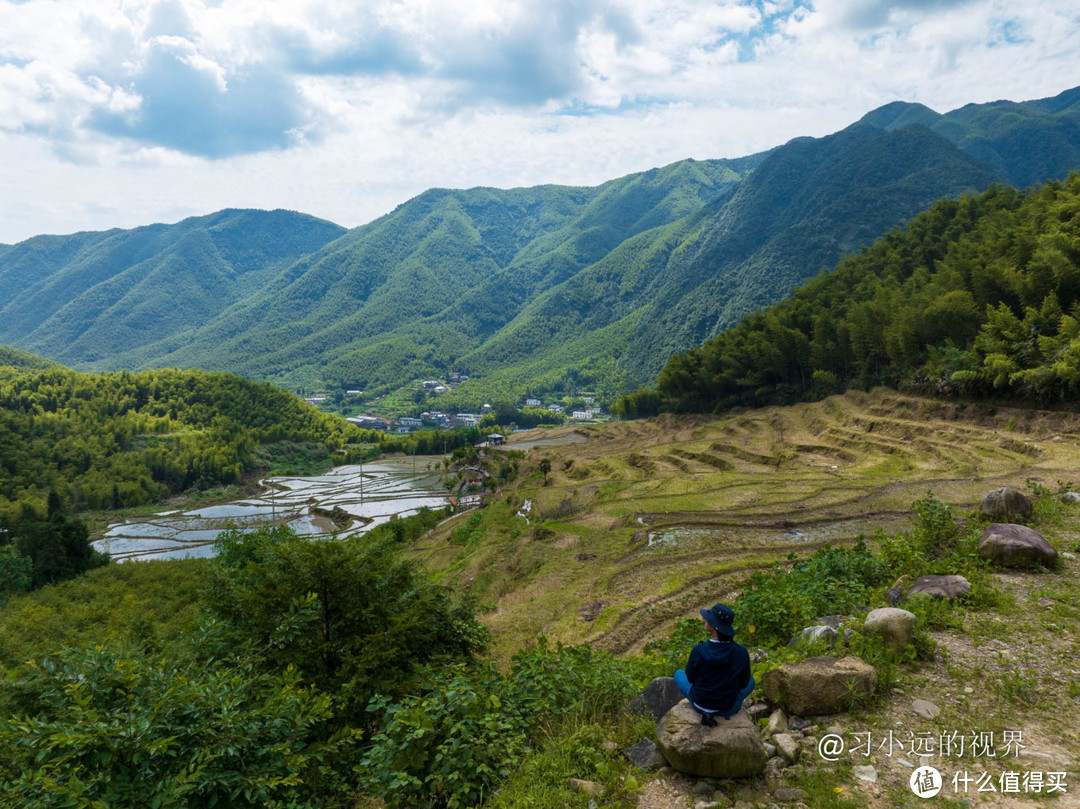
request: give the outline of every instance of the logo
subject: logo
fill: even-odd
[[[913,772],[909,782],[911,789],[916,796],[924,799],[936,796],[940,791],[943,785],[943,780],[939,771],[932,767],[926,766],[918,768]]]

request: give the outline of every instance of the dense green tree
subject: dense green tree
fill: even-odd
[[[613,411],[626,417],[670,410],[709,411],[733,406],[783,403],[881,384],[944,395],[998,396],[1047,403],[1076,401],[1080,387],[1080,174],[1023,192],[997,185],[981,195],[941,201],[915,219],[905,231],[895,231],[798,289],[790,299],[754,315],[696,349],[673,356],[661,374],[655,391],[640,391],[619,401]]]
[[[393,540],[372,541],[369,537],[313,542],[283,528],[259,530],[245,535],[237,531],[223,532],[216,544],[217,554],[208,606],[240,636],[264,645],[273,642],[281,617],[301,609],[311,595],[314,618],[307,630],[277,644],[273,658],[276,666],[293,666],[307,682],[340,699],[345,717],[360,718],[368,699],[376,692],[394,695],[405,693],[425,667],[465,659],[482,648],[486,634],[474,619],[470,602],[431,582],[393,554]]]

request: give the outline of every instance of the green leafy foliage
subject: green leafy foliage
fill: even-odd
[[[160,560],[151,562],[129,562],[97,568],[77,578],[11,598],[0,613],[0,668],[13,669],[28,660],[41,657],[64,647],[105,647],[117,650],[141,649],[149,653],[159,653],[179,642],[180,638],[198,622],[201,614],[198,594],[205,585],[209,566],[205,560]]]
[[[368,710],[384,714],[381,728],[374,736],[361,766],[366,787],[377,792],[389,806],[419,806],[460,807],[478,804],[518,765],[521,756],[554,724],[586,725],[622,706],[635,690],[629,667],[609,655],[584,647],[549,647],[543,637],[533,649],[516,655],[511,671],[503,677],[492,670],[444,672],[424,683],[423,694],[392,702],[385,698],[373,699]]]
[[[258,449],[281,441],[314,442],[336,450],[371,436],[344,421],[320,412],[285,391],[227,374],[171,370],[91,375],[60,368],[43,371],[24,371],[0,366],[0,514],[16,520],[23,509],[43,511],[50,491],[56,493],[66,508],[112,509],[156,502],[168,495],[194,487],[205,488],[238,481],[243,474],[265,462]]]
[[[67,651],[34,664],[19,684],[22,701],[33,708],[29,712],[0,719],[0,802],[10,806],[61,807],[77,806],[172,807],[227,805],[233,807],[326,807],[311,787],[326,778],[319,770],[351,745],[356,734],[345,730],[312,745],[312,735],[333,716],[330,698],[302,685],[294,670],[276,676],[260,675],[249,666],[191,665],[162,659],[139,659],[101,650]]]
[[[784,644],[791,636],[820,616],[828,614],[846,614],[865,602],[866,594],[884,582],[887,575],[886,567],[868,548],[863,538],[851,549],[824,548],[807,559],[794,561],[789,570],[782,569],[754,574],[734,603],[738,628],[743,637],[764,644]]]
[[[438,666],[465,659],[482,647],[487,635],[473,618],[470,601],[457,598],[446,588],[432,584],[392,553],[392,543],[369,536],[320,542],[301,538],[285,527],[260,529],[250,533],[222,532],[217,541],[208,605],[239,639],[250,639],[259,646],[270,644],[277,635],[281,616],[294,613],[309,603],[315,617],[306,631],[276,644],[274,667],[293,667],[306,682],[336,696],[343,716],[359,720],[370,697],[378,691],[393,695],[407,693],[427,666]]]
[[[701,411],[740,405],[778,404],[881,384],[939,395],[1003,396],[1045,402],[1072,401],[1080,390],[1080,335],[1076,310],[1080,300],[1080,217],[1080,176],[1075,175],[1025,192],[997,186],[981,195],[941,201],[913,220],[905,231],[896,231],[797,290],[792,298],[754,315],[700,347],[672,357],[660,375],[656,391],[627,396],[612,409],[617,413],[636,416],[662,409]]]

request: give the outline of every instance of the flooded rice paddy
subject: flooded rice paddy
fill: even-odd
[[[361,534],[395,516],[408,516],[423,507],[440,508],[450,502],[438,476],[407,461],[385,460],[374,463],[339,467],[323,475],[306,477],[281,476],[261,481],[269,489],[260,497],[184,511],[169,511],[109,526],[102,537],[92,543],[96,549],[110,554],[115,561],[139,559],[168,559],[213,556],[213,543],[219,532],[232,527],[247,531],[270,525],[287,525],[298,534],[315,538]],[[328,515],[333,510],[337,521]]]

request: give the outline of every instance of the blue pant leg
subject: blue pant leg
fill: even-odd
[[[751,674],[748,684],[744,688],[740,690],[732,707],[724,712],[725,719],[729,718],[740,710],[743,702],[755,688],[756,684],[755,680]]]
[[[686,699],[690,700],[690,695],[691,685],[684,670],[682,669],[678,669],[673,676],[676,686]]]

